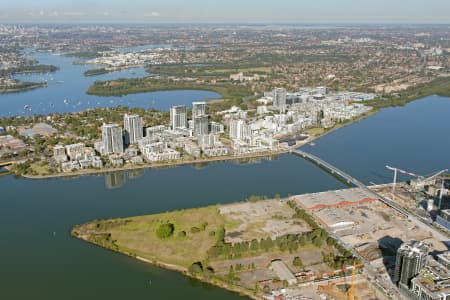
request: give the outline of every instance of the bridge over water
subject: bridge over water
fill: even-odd
[[[390,207],[406,217],[420,227],[428,231],[438,238],[443,242],[450,248],[450,242],[448,237],[423,220],[408,211],[399,205],[395,202],[380,195],[376,193],[372,190],[368,188],[365,184],[329,163],[314,155],[299,149],[297,149],[290,152],[313,162],[314,163],[327,170],[332,174],[339,177],[370,194],[375,198],[377,198],[386,205]]]

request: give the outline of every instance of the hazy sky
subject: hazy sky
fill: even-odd
[[[348,23],[450,23],[450,0],[58,0],[0,0],[0,22],[43,22],[47,23],[62,22],[128,23],[153,22],[257,22]]]

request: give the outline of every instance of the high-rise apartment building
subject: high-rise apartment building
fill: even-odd
[[[249,130],[248,126],[244,120],[236,119],[231,119],[230,122],[230,137],[233,139],[237,139],[241,140],[247,138],[249,135]]]
[[[411,283],[411,279],[415,277],[425,266],[427,261],[428,251],[428,245],[420,241],[410,240],[410,241],[403,243],[397,251],[396,261],[395,265],[394,276],[394,283],[402,286],[408,289]]]
[[[188,127],[187,116],[187,111],[186,106],[182,105],[177,105],[179,106],[172,106],[170,109],[170,122],[172,130],[177,129],[184,129]]]
[[[277,107],[280,111],[280,112],[284,113],[286,110],[286,103],[287,93],[286,89],[282,88],[275,88],[273,91],[273,106]]]
[[[208,129],[209,131],[208,124],[208,116],[206,115],[202,115],[194,117],[194,135],[196,136],[208,134]]]
[[[138,140],[142,139],[143,135],[143,128],[142,119],[137,115],[131,115],[125,114],[124,119],[124,141],[126,145],[135,144],[136,144]]]
[[[202,116],[206,114],[206,102],[193,102],[192,105],[192,119],[195,119],[195,117]]]
[[[118,124],[104,124],[102,127],[102,148],[103,154],[119,153],[123,153],[123,139],[121,126],[120,128]]]

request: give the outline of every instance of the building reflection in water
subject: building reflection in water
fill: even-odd
[[[105,187],[108,189],[114,189],[123,187],[125,184],[127,179],[130,180],[138,179],[144,175],[145,171],[144,169],[137,169],[133,170],[125,171],[120,171],[108,173],[105,174]]]
[[[119,188],[125,185],[125,171],[119,171],[117,172],[113,172],[105,174],[105,187],[108,189],[114,189]]]

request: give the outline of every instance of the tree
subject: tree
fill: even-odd
[[[332,246],[333,246],[337,243],[336,242],[332,237],[328,237],[326,241],[327,243],[327,245]]]
[[[251,241],[250,248],[252,251],[256,251],[258,250],[260,245],[259,244],[258,240],[255,239]]]
[[[178,236],[182,238],[185,237],[186,237],[186,232],[184,231],[180,231],[178,234]]]
[[[163,223],[162,225],[161,223],[157,229],[156,233],[158,237],[158,238],[163,239],[167,238],[173,235],[174,229],[174,225],[171,223]]]
[[[293,260],[293,265],[296,267],[303,267],[303,265],[302,261],[300,257],[295,257]]]
[[[191,264],[188,269],[189,273],[194,274],[192,275],[197,275],[202,273],[203,271],[203,267],[201,262],[196,262],[192,264]]]

